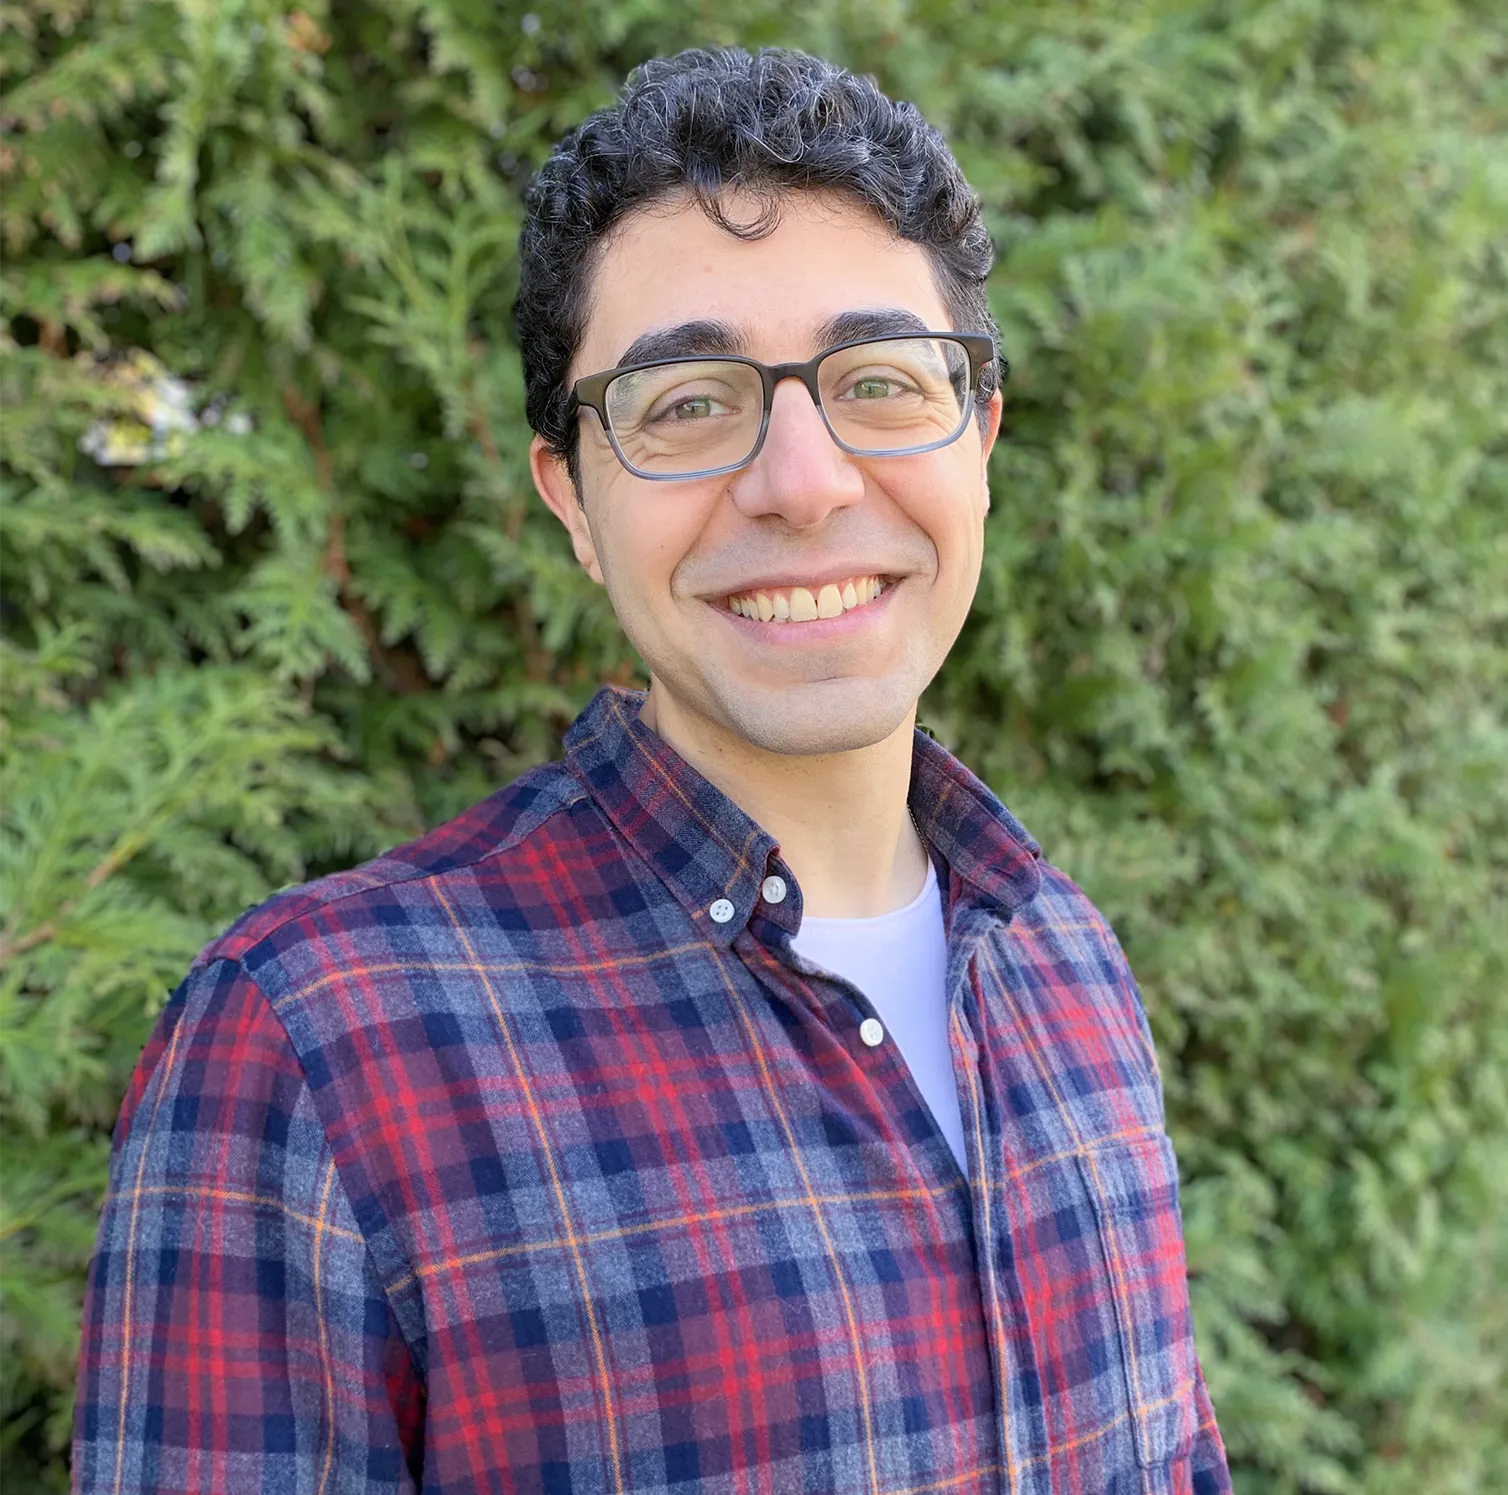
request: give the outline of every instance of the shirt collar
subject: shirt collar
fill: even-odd
[[[608,685],[599,691],[565,736],[566,760],[618,832],[652,866],[704,936],[720,946],[729,944],[756,913],[791,933],[800,925],[800,895],[793,874],[780,858],[777,841],[639,720],[645,694]],[[980,902],[1003,918],[1037,892],[1039,847],[992,793],[943,748],[919,730],[914,746],[910,805],[922,836]],[[790,894],[776,905],[763,898],[762,885],[770,875],[782,878]],[[719,919],[721,899],[732,905],[731,917]]]
[[[1036,841],[984,783],[923,730],[915,731],[909,805],[917,825],[930,850],[941,857],[954,877],[962,881],[976,902],[1004,920],[1036,895],[1040,882],[1041,849]]]

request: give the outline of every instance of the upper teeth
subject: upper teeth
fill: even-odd
[[[728,597],[730,611],[753,620],[767,622],[802,622],[836,617],[845,611],[867,604],[882,592],[884,584],[878,576],[864,576],[837,583],[828,583],[814,590],[801,587],[762,590]]]

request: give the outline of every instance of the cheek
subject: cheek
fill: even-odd
[[[984,491],[978,479],[977,470],[960,468],[934,475],[932,480],[914,490],[914,502],[908,506],[911,518],[933,543],[940,572],[947,573],[976,564],[982,552],[983,522],[987,506]]]
[[[643,619],[672,605],[674,572],[696,541],[697,529],[688,507],[661,495],[636,492],[605,494],[594,529],[598,542],[598,555],[610,597],[621,616],[625,611]]]
[[[975,472],[956,474],[956,486],[940,489],[951,495],[953,502],[946,507],[935,511],[933,525],[929,531],[938,555],[939,579],[942,583],[940,601],[951,610],[961,602],[966,608],[976,589],[983,556],[983,529],[987,502]]]

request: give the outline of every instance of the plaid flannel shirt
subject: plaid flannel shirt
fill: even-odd
[[[866,997],[792,953],[801,892],[772,839],[637,720],[641,696],[604,690],[568,734],[564,761],[537,769],[432,834],[355,870],[276,895],[205,950],[162,1014],[125,1097],[84,1316],[74,1446],[74,1487],[81,1492],[516,1492],[520,1495],[1002,1492],[1017,1495],[1217,1495],[1230,1481],[1192,1338],[1175,1171],[1148,1028],[1133,979],[1105,922],[981,783],[918,733],[910,803],[947,890],[949,1031],[972,1177],[967,1181],[892,1042],[862,1043]]]

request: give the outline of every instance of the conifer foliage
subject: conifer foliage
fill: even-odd
[[[435,823],[547,755],[599,679],[633,680],[638,664],[530,490],[511,309],[520,188],[546,148],[644,56],[698,42],[801,45],[873,74],[944,128],[981,193],[1002,254],[991,296],[1013,367],[979,605],[924,714],[1112,916],[1142,982],[1163,1058],[1203,1355],[1242,1494],[1508,1490],[1508,386],[1508,29],[1492,0],[972,0],[745,0],[591,0],[534,9],[509,1],[35,0],[3,8],[0,154],[4,802],[0,833],[0,1143],[4,1146],[0,1452],[8,1488],[63,1488],[81,1293],[121,1091],[153,1016],[203,940],[277,886],[355,861]]]

